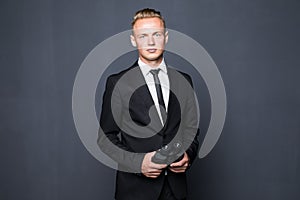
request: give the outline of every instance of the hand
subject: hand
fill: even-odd
[[[184,153],[184,157],[179,161],[171,164],[169,167],[170,171],[174,172],[175,173],[181,173],[185,172],[189,164],[189,158],[187,154],[188,153]]]
[[[156,152],[154,152],[156,151],[145,154],[142,164],[141,171],[146,177],[153,178],[157,178],[161,173],[163,169],[167,167],[167,165],[165,164],[157,164],[152,162],[151,159]]]

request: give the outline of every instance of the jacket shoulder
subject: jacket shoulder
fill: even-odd
[[[121,71],[110,75],[108,76],[106,82],[115,82],[117,81],[125,74],[130,70],[136,67],[138,67],[138,65],[136,61],[132,66]]]
[[[172,71],[170,72],[174,72],[177,73],[175,72],[179,73],[185,77],[183,78],[186,78],[188,82],[189,82],[192,87],[193,87],[193,83],[192,79],[190,75],[177,69],[173,68],[170,68],[169,66],[168,70]]]

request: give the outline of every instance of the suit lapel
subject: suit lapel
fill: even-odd
[[[151,94],[147,85],[145,79],[139,66],[138,67],[138,62],[135,62],[135,63],[133,66],[129,68],[129,70],[133,70],[133,74],[135,74],[134,79],[133,77],[131,81],[130,79],[130,85],[135,88],[139,90],[138,91],[135,95],[138,95],[140,103],[144,104],[143,108],[149,108],[152,106],[154,106],[154,102],[152,98]],[[154,122],[158,122],[154,124],[156,125],[154,126],[158,127],[162,126],[159,116],[159,115],[156,109],[154,109],[153,117]],[[141,88],[136,88],[136,84],[137,85],[141,86]]]
[[[172,112],[173,110],[174,112],[174,101],[175,101],[174,97],[172,93],[174,86],[174,84],[176,84],[175,80],[174,82],[173,72],[171,68],[167,68],[168,72],[169,84],[170,92],[169,90],[169,95],[168,108],[167,117],[165,125],[167,125],[169,122],[171,118]]]
[[[148,87],[147,86],[145,79],[139,66],[137,60],[134,65],[132,67],[133,70],[136,70],[136,76],[134,80],[133,81],[139,85],[142,85],[143,89],[138,93],[139,97],[140,95],[141,101],[143,101],[147,108],[148,107],[155,104],[153,100],[150,92]]]
[[[133,81],[134,81],[140,85],[143,85],[143,89],[139,91],[138,95],[141,100],[145,106],[145,108],[149,108],[153,105],[155,105],[148,87],[147,86],[145,79],[139,66],[138,67],[138,62],[136,61],[133,66],[128,69],[136,70],[135,74],[137,75]],[[176,98],[172,92],[177,87],[179,87],[175,85],[177,84],[176,79],[176,75],[173,68],[167,68],[168,72],[169,84],[170,89],[169,96],[168,109],[166,122],[164,126],[165,128],[172,118],[171,115],[179,108],[176,108]],[[155,108],[155,119],[158,119],[160,123],[160,119],[157,111]]]

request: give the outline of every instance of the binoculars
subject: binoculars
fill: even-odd
[[[168,165],[174,162],[176,162],[180,161],[183,157],[183,153],[182,144],[179,142],[174,142],[176,143],[166,145],[161,148],[162,149],[157,150],[151,160],[155,163],[158,164],[166,164]]]

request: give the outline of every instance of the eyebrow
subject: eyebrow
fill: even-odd
[[[152,33],[149,33],[151,34],[153,35],[159,33],[163,34],[163,31],[156,31]],[[139,34],[136,35],[148,35],[150,34],[148,33],[141,33]]]

